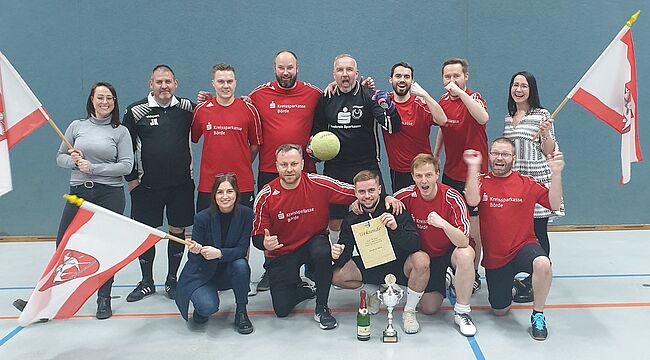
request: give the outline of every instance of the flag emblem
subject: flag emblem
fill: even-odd
[[[66,249],[59,263],[50,277],[40,289],[39,287],[39,291],[43,291],[66,282],[82,277],[87,277],[97,272],[100,266],[99,261],[94,257],[88,254],[73,250]]]

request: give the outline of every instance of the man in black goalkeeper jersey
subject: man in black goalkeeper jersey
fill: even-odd
[[[331,97],[322,95],[315,111],[312,135],[322,131],[329,131],[335,134],[339,138],[341,145],[339,154],[333,159],[325,162],[323,174],[347,183],[352,183],[353,178],[360,170],[373,170],[380,174],[379,161],[379,144],[377,124],[390,133],[399,131],[401,124],[401,120],[386,91],[378,90],[374,92],[364,87],[357,81],[358,73],[356,60],[349,54],[340,54],[334,60],[333,74],[336,84],[336,88]],[[348,211],[347,206],[337,205],[332,205],[330,209],[330,221],[329,228],[337,234],[340,230],[341,223]],[[337,235],[332,240],[336,241]]]
[[[189,136],[193,115],[194,104],[188,99],[175,97],[178,82],[172,69],[166,65],[157,65],[153,70],[149,84],[151,91],[146,98],[129,105],[123,118],[123,124],[128,128],[132,138],[136,161],[132,172],[126,178],[131,198],[131,217],[135,220],[156,228],[163,225],[163,210],[166,212],[170,234],[185,239],[185,228],[193,224],[194,212],[194,182],[192,176],[192,160]],[[153,276],[153,264],[155,256],[155,245],[139,257],[142,274],[142,280],[127,297],[128,302],[138,301],[156,292]],[[171,300],[175,298],[177,275],[184,252],[184,245],[169,240],[167,249],[168,261],[168,272],[165,284],[166,293]]]

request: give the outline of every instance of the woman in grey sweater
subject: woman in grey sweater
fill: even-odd
[[[93,85],[87,101],[87,118],[73,121],[64,133],[66,138],[74,147],[70,149],[62,142],[56,158],[58,166],[71,169],[70,186],[70,193],[122,215],[125,208],[125,197],[123,185],[123,176],[131,172],[134,160],[131,138],[126,127],[120,125],[118,100],[115,89],[110,83],[99,82]],[[106,319],[112,316],[110,296],[113,277],[98,290],[97,309],[96,318]],[[65,232],[78,210],[77,206],[67,203],[63,211],[56,241],[57,248],[62,241]]]

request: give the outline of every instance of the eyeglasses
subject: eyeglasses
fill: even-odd
[[[493,151],[494,152],[490,152],[490,155],[495,158],[501,157],[504,159],[508,159],[513,157],[514,155],[515,154],[508,153],[504,153]]]

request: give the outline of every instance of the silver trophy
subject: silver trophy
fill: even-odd
[[[386,274],[385,281],[387,288],[383,293],[377,290],[377,294],[382,303],[387,307],[388,315],[388,324],[386,328],[383,332],[382,341],[386,343],[394,343],[398,342],[397,330],[393,326],[393,315],[392,313],[394,308],[399,302],[403,296],[403,290],[396,284],[396,277],[392,274]]]

